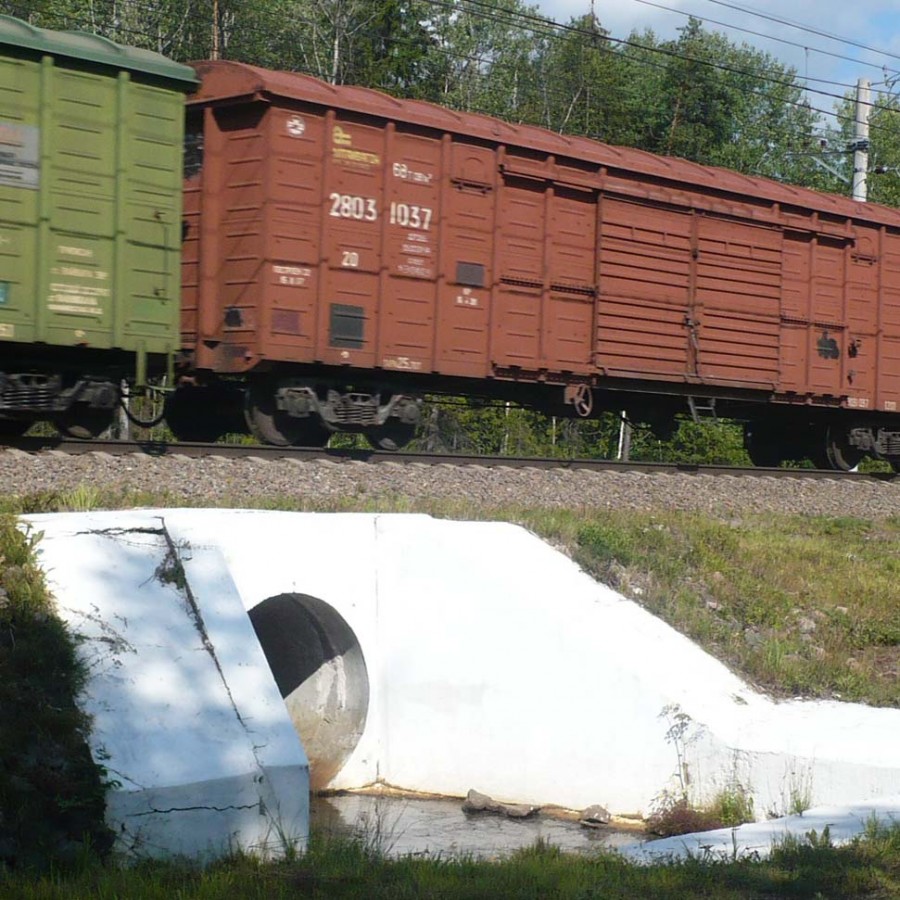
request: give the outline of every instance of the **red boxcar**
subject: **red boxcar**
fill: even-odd
[[[748,448],[759,463],[808,454],[837,468],[852,465],[865,452],[898,461],[900,452],[900,213],[886,208],[502,121],[230,62],[197,64],[203,87],[189,100],[183,310],[185,365],[193,389],[178,393],[170,418],[187,437],[218,429],[212,409],[237,396],[255,433],[275,443],[312,443],[337,430],[361,430],[380,446],[397,446],[411,436],[425,391],[512,399],[560,414],[584,415],[615,408],[661,427],[682,409],[731,416],[746,421]]]

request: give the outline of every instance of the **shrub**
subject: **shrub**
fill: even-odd
[[[92,759],[88,746],[89,720],[74,702],[85,682],[85,671],[77,656],[75,642],[55,614],[42,574],[35,562],[35,548],[40,536],[19,530],[14,516],[0,516],[0,865],[41,868],[82,858],[87,847],[103,855],[110,847],[113,839],[104,822],[105,799],[104,772]]]

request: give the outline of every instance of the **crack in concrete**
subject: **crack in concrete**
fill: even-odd
[[[137,781],[136,780],[120,770],[107,766],[105,766],[107,772],[120,782],[120,784],[128,783],[140,790],[148,790],[148,786]]]
[[[183,594],[188,608],[187,611],[193,622],[201,639],[204,649],[210,656],[216,668],[234,714],[245,733],[258,769],[262,774],[259,780],[264,780],[265,767],[259,757],[251,729],[241,713],[235,700],[212,641],[210,640],[199,605],[191,589],[178,547],[167,528],[165,520],[161,517],[162,535],[167,545],[169,555],[181,569],[183,576],[176,588]]]
[[[205,811],[210,812],[226,812],[240,810],[248,810],[259,809],[260,805],[259,801],[250,804],[221,806],[201,805],[182,807],[173,807],[162,809],[152,808],[146,812],[134,813],[129,818],[138,818],[155,815],[164,815],[179,812]]]
[[[94,535],[116,537],[131,534],[139,534],[162,535],[161,529],[149,527],[112,527],[101,529],[91,529],[84,531],[75,532],[73,536],[77,536]]]

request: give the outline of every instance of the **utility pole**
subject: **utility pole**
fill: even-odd
[[[855,132],[852,146],[853,157],[852,199],[860,201],[867,201],[867,180],[869,137],[870,83],[867,79],[859,79],[857,85],[855,112]]]

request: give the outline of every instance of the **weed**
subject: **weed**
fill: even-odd
[[[102,491],[95,486],[82,483],[76,487],[60,494],[59,498],[60,510],[65,511],[80,512],[91,511],[101,507]]]
[[[768,814],[770,818],[778,818],[788,815],[801,815],[813,805],[813,794],[812,775],[810,770],[800,771],[792,769],[786,772],[782,784],[782,810],[770,810]]]
[[[722,824],[718,827],[735,827],[745,823],[754,821],[755,817],[753,797],[744,787],[737,782],[733,783],[719,792],[713,799],[709,806],[710,812]]]
[[[183,592],[187,586],[187,579],[180,551],[184,549],[190,549],[186,542],[181,548],[173,545],[169,545],[165,556],[156,569],[154,575],[161,584],[174,586],[178,591]]]
[[[382,797],[376,797],[371,807],[363,810],[359,813],[354,829],[354,835],[369,856],[388,856],[395,848],[398,840],[402,837],[404,830],[398,827],[406,807],[397,809],[395,805],[384,802]]]
[[[677,783],[677,790],[664,789],[654,802],[654,808],[647,822],[648,831],[659,836],[674,836],[689,833],[739,825],[754,820],[753,798],[739,782],[735,771],[732,776],[731,783],[708,802],[699,805],[691,800],[691,779],[687,756],[688,747],[697,737],[690,734],[692,719],[675,703],[664,707],[659,716],[667,720],[666,741],[673,746],[676,756],[675,779]]]

